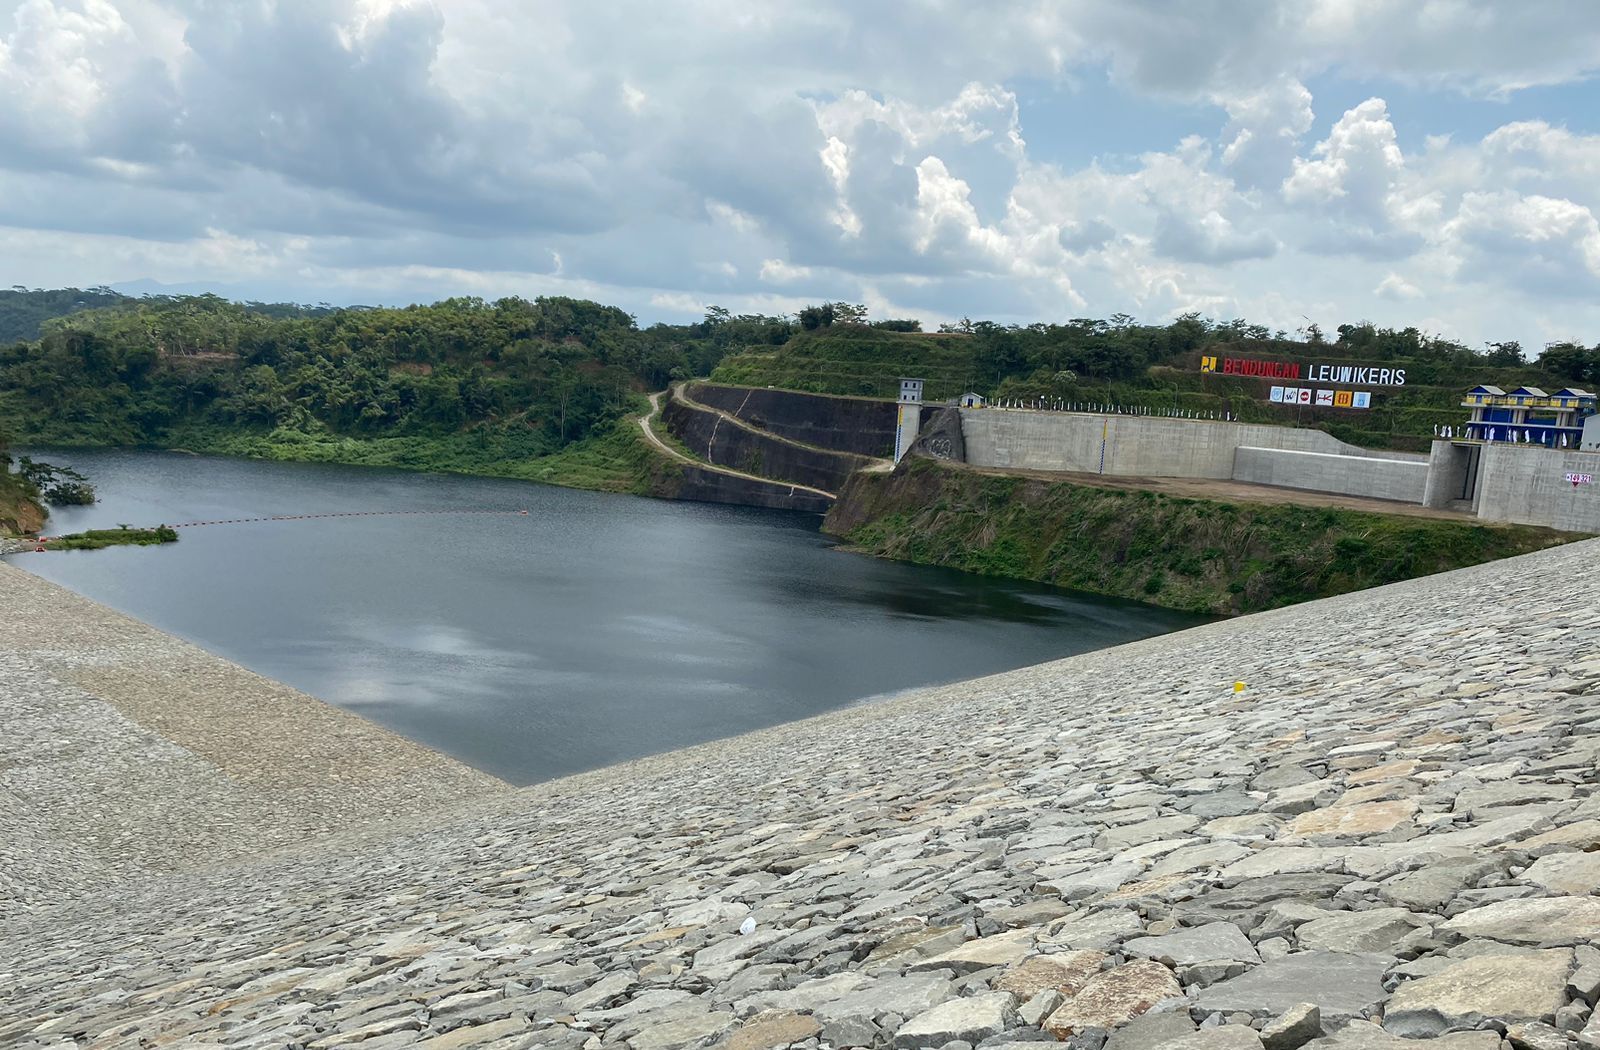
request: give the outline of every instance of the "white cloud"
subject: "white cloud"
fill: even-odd
[[[765,282],[784,284],[808,278],[812,275],[811,268],[791,265],[780,259],[767,259],[762,262],[759,272],[760,279]]]
[[[1421,298],[1424,294],[1417,286],[1395,273],[1389,272],[1373,290],[1373,294],[1382,298],[1396,300],[1409,300]]]
[[[1507,124],[1479,140],[1439,126],[1395,126],[1384,88],[1500,97],[1534,83],[1569,83],[1600,71],[1600,9],[1585,0],[1510,5],[1484,0],[1201,0],[1178,7],[1141,0],[906,5],[893,16],[832,0],[799,6],[699,0],[668,20],[643,3],[518,5],[505,0],[252,0],[205,6],[190,0],[0,0],[0,283],[86,283],[142,277],[353,289],[353,299],[498,288],[584,290],[642,309],[682,313],[701,303],[786,303],[779,290],[874,302],[926,316],[988,315],[1023,320],[1125,310],[1155,317],[1190,308],[1294,328],[1315,312],[1324,325],[1364,314],[1375,297],[1396,319],[1449,317],[1484,337],[1600,322],[1593,300],[1600,205],[1600,138],[1563,128],[1561,112]],[[1189,124],[1177,141],[1151,143],[1136,117],[1039,106],[1040,98],[1076,80],[1107,77],[1136,109],[1183,103]],[[1315,85],[1325,76],[1370,81],[1372,94],[1314,143]]]

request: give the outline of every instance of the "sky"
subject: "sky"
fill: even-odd
[[[1025,323],[1126,313],[1156,323],[1190,311],[1290,330],[1365,320],[1464,340],[1600,342],[1600,6],[1593,0],[820,0],[588,0],[0,0],[0,286],[215,290],[232,297],[338,303],[422,303],[453,295],[575,295],[622,306],[644,322],[695,319],[714,303],[738,312],[788,312],[825,299],[866,303],[874,317],[919,317],[927,327],[964,316]]]

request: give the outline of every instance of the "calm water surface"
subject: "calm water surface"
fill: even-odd
[[[307,519],[182,529],[180,543],[160,547],[18,555],[9,561],[257,671],[350,710],[515,783],[531,782],[808,716],[882,694],[999,671],[1190,626],[1196,617],[1039,586],[872,559],[834,550],[813,516],[582,492],[518,482],[302,464],[277,464],[163,453],[54,451],[35,455],[89,474],[102,500],[94,507],[55,510],[46,531],[348,511],[529,510],[528,516],[467,514]]]

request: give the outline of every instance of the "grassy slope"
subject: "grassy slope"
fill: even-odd
[[[1250,612],[1351,591],[1531,551],[1579,538],[1545,529],[1481,524],[1290,505],[1234,504],[977,473],[918,458],[890,475],[856,474],[823,528],[872,554],[914,562],[1046,582],[1070,588],[1136,599],[1177,609],[1213,613]]]
[[[768,386],[819,393],[886,398],[897,398],[900,376],[924,377],[928,399],[949,399],[971,388],[978,373],[973,363],[970,338],[961,335],[909,334],[866,328],[839,327],[795,334],[783,347],[750,350],[727,357],[713,372],[710,381],[735,385]]]

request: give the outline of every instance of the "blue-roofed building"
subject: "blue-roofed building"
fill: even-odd
[[[1473,414],[1465,426],[1467,439],[1491,442],[1505,441],[1543,445],[1550,448],[1575,449],[1579,446],[1586,418],[1595,414],[1597,409],[1597,394],[1576,388],[1567,388],[1552,394],[1535,387],[1520,387],[1508,393],[1493,385],[1480,385],[1467,392],[1461,406],[1470,409]]]

